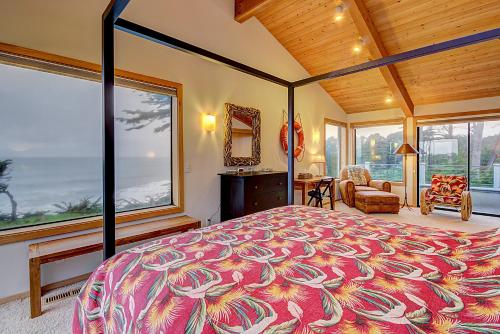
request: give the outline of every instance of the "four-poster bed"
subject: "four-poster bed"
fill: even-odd
[[[113,98],[114,90],[114,28],[165,46],[179,50],[242,72],[288,88],[288,133],[289,147],[294,148],[294,104],[295,88],[321,81],[348,75],[421,57],[499,38],[500,34],[500,28],[489,30],[389,56],[293,82],[285,80],[217,54],[172,37],[120,18],[121,13],[125,10],[130,0],[112,0],[107,7],[102,16],[102,71],[103,93],[103,181],[103,222],[104,244],[104,260],[116,254],[114,242],[115,237],[114,168],[114,108]],[[288,204],[292,205],[294,201],[294,160],[293,151],[291,148],[288,152]]]

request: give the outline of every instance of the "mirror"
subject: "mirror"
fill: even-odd
[[[260,111],[256,109],[243,107],[232,104],[226,103],[225,107],[224,126],[225,130],[224,141],[224,166],[250,166],[260,164]]]
[[[241,121],[233,115],[232,120],[232,155],[238,157],[252,157],[252,139],[253,137],[251,124],[247,124]]]

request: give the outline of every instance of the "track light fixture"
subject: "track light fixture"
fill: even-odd
[[[334,21],[337,22],[341,21],[344,17],[345,8],[343,4],[342,3],[338,5],[337,5],[335,9]]]
[[[361,37],[359,37],[355,43],[353,47],[353,53],[357,54],[361,53],[362,50],[365,43],[364,39]]]

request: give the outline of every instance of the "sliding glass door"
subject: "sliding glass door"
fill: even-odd
[[[432,124],[419,126],[419,190],[430,186],[432,174],[461,175],[468,176],[469,188],[472,194],[473,206],[473,212],[500,216],[500,121],[490,121],[470,122],[446,124]]]
[[[472,193],[474,211],[500,215],[500,119],[499,121],[481,122],[476,122],[470,123],[470,189]]]

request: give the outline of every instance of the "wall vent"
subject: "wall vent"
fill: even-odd
[[[78,295],[80,291],[81,287],[71,287],[73,288],[63,291],[62,291],[54,295],[44,298],[45,304],[48,304],[52,303],[68,298]]]

